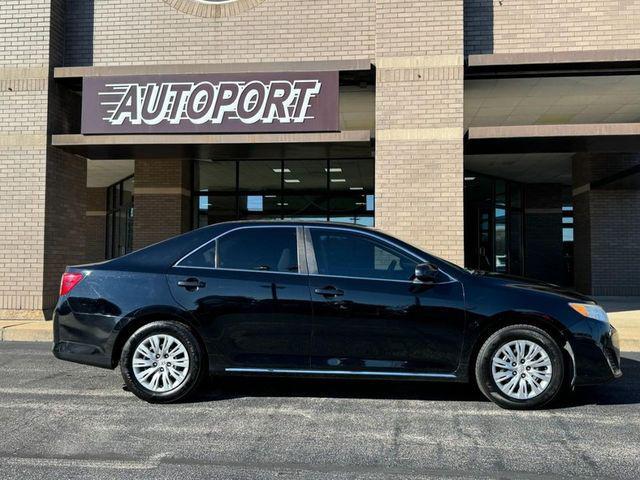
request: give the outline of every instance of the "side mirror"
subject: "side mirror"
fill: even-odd
[[[432,283],[436,281],[439,273],[439,270],[437,266],[431,263],[424,263],[418,264],[415,268],[415,272],[414,276],[416,280],[426,283]]]

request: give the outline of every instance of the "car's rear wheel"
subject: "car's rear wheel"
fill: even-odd
[[[529,325],[512,325],[499,330],[490,336],[481,347],[477,357],[475,370],[478,387],[486,397],[505,408],[516,409],[533,409],[541,407],[554,400],[562,390],[565,368],[562,352],[556,341],[545,330]]]
[[[122,376],[128,389],[141,399],[155,403],[168,403],[185,399],[197,389],[205,373],[204,353],[199,343],[189,328],[177,322],[157,321],[142,326],[128,339],[122,351],[120,363]]]

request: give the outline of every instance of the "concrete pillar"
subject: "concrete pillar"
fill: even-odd
[[[86,262],[97,262],[105,259],[106,223],[106,214],[107,207],[106,203],[107,187],[98,187],[96,188],[87,188],[86,225],[86,239],[85,256]]]
[[[563,284],[567,281],[565,277],[563,255],[562,218],[563,186],[559,184],[525,184],[525,191],[525,272],[526,276],[532,278],[558,284]]]
[[[133,247],[138,249],[185,232],[191,228],[191,190],[192,164],[191,160],[171,159],[154,160],[154,159],[135,160],[134,218]]]
[[[435,254],[462,265],[464,260],[463,198],[463,0],[445,0],[425,2],[408,2],[401,0],[376,0],[376,226],[400,237]]]
[[[640,155],[632,154],[585,154],[577,154],[573,160],[574,247],[575,267],[575,282],[578,289],[589,294],[602,296],[629,295],[640,296],[640,191],[637,181],[612,181],[611,176],[640,164]]]

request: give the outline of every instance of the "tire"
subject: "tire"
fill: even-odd
[[[135,331],[127,341],[121,353],[120,364],[121,371],[126,387],[138,397],[151,403],[171,403],[186,399],[198,389],[206,373],[206,355],[195,336],[188,327],[177,322],[167,321],[157,321],[145,325]]]
[[[503,408],[524,410],[540,408],[556,399],[563,389],[566,369],[562,350],[551,336],[542,329],[529,325],[513,325],[498,330],[486,340],[479,351],[475,366],[475,375],[478,387],[486,397]]]

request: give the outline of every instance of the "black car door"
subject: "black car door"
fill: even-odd
[[[365,374],[388,373],[394,375],[452,376],[458,366],[465,321],[463,289],[460,283],[445,273],[434,283],[418,283],[413,281],[415,266],[422,261],[409,252],[375,235],[355,230],[335,228],[306,227],[305,234],[314,317],[311,348],[311,368]]]
[[[232,230],[205,245],[177,263],[170,271],[167,278],[175,299],[195,317],[203,334],[214,370],[241,371],[275,368],[308,368],[312,314],[304,251],[298,248],[298,238],[302,246],[302,229],[294,226],[247,226]]]

